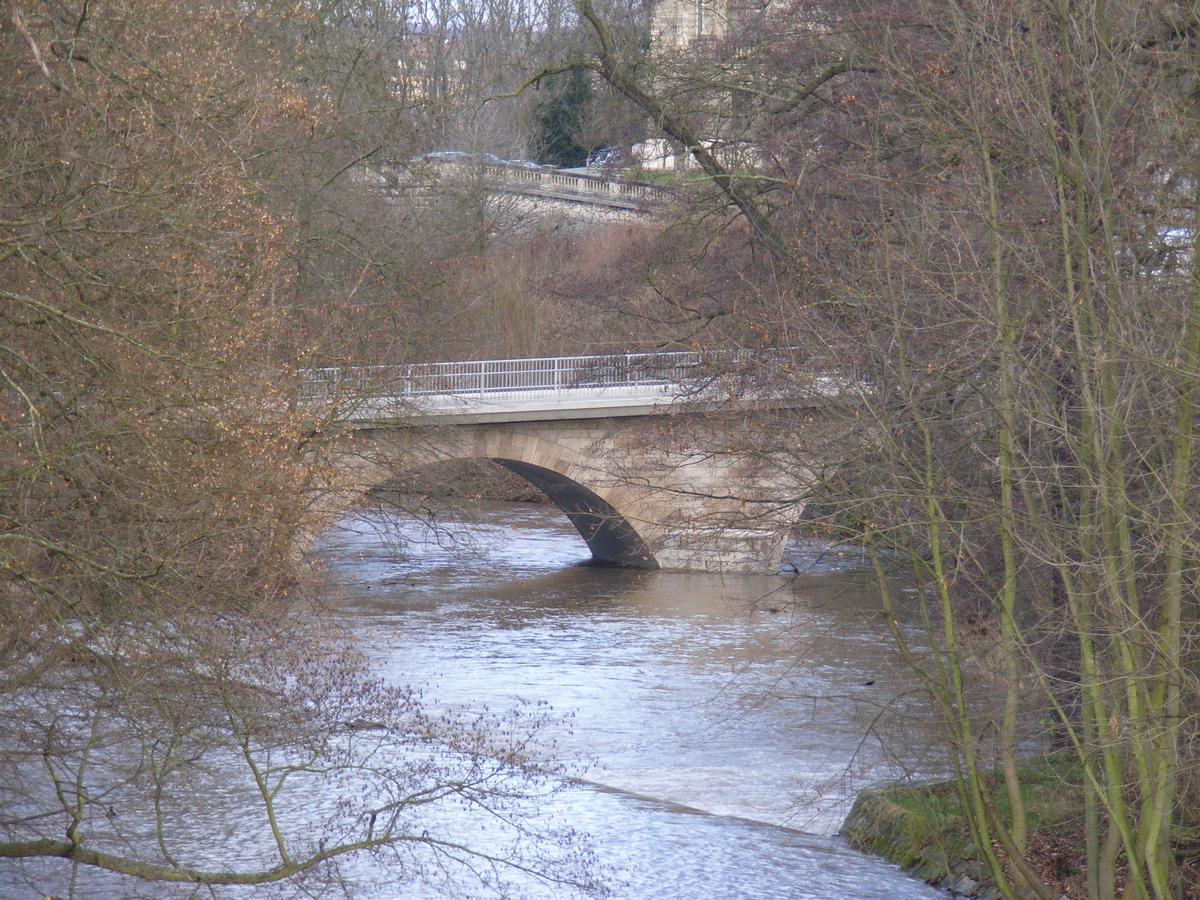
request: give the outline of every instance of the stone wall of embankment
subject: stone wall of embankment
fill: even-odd
[[[981,900],[999,900],[1001,894],[993,887],[984,885],[985,878],[982,863],[968,855],[968,845],[947,843],[940,839],[939,829],[934,827],[919,814],[906,809],[888,797],[888,790],[868,790],[860,793],[841,829],[841,834],[857,849],[877,855],[897,865],[910,874],[959,896],[977,898]]]

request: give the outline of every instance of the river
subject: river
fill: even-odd
[[[620,897],[926,898],[942,895],[882,862],[856,852],[834,835],[857,789],[910,772],[934,775],[941,767],[927,708],[892,645],[873,590],[856,561],[821,543],[793,546],[787,560],[804,574],[792,576],[721,576],[625,570],[588,565],[588,550],[569,523],[551,507],[496,503],[432,529],[378,510],[342,520],[321,542],[342,610],[379,670],[392,680],[422,685],[433,702],[457,708],[501,708],[516,702],[542,702],[568,718],[555,735],[562,753],[592,761],[581,782],[560,798],[574,826],[588,834]]]
[[[581,834],[611,895],[620,898],[812,898],[816,900],[912,900],[945,896],[879,860],[854,851],[835,835],[858,789],[909,773],[931,777],[944,769],[929,710],[892,645],[870,581],[857,561],[824,544],[806,543],[790,549],[791,576],[722,576],[627,570],[589,565],[586,545],[557,509],[537,505],[491,504],[431,527],[384,510],[361,511],[338,522],[318,543],[338,618],[383,680],[422,689],[428,707],[456,715],[521,706],[547,714],[554,758],[579,774],[537,804],[536,830],[566,824]],[[173,851],[201,866],[260,865],[272,849],[252,810],[238,799],[248,787],[229,770],[210,765],[177,789],[181,825],[169,835]],[[37,860],[0,866],[0,897],[209,897],[185,886],[135,882],[94,870]],[[357,898],[423,898],[496,896],[485,884],[435,860],[418,881],[384,857],[359,856],[345,867],[344,893]],[[94,844],[119,850],[152,843],[153,824],[144,799],[114,790],[100,806],[108,815],[88,824]],[[422,808],[417,823],[489,849],[488,811]],[[352,786],[300,786],[289,812],[292,833],[301,835]],[[506,896],[571,898],[575,890],[505,869]],[[217,890],[216,896],[298,896],[289,886]]]

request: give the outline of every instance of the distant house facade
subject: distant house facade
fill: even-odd
[[[727,0],[659,0],[653,7],[651,18],[651,53],[662,53],[689,49],[699,42],[718,40],[726,36],[729,24],[729,8]]]
[[[720,47],[736,28],[746,8],[738,5],[739,0],[686,0],[658,0],[653,4],[650,22],[650,54],[668,65],[672,58],[690,57],[696,60],[710,52],[730,54],[730,47]],[[697,165],[682,146],[662,138],[653,138],[634,145],[633,155],[643,169],[681,172]],[[758,148],[728,127],[737,118],[726,114],[724,133],[705,140],[704,144],[725,164],[734,168],[753,168],[762,163]],[[736,52],[724,60],[722,66],[736,65]],[[723,103],[727,110],[733,103],[733,97],[727,97]]]

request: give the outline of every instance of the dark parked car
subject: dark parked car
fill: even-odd
[[[616,169],[629,165],[630,161],[622,150],[616,147],[604,147],[593,151],[589,155],[586,162],[587,168]]]
[[[452,150],[447,151],[435,151],[424,154],[424,159],[431,160],[461,162],[465,161],[471,158],[471,154],[464,151]]]

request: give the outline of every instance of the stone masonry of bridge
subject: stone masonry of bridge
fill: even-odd
[[[445,183],[474,185],[494,194],[508,194],[521,199],[537,208],[542,207],[592,217],[594,221],[623,221],[654,216],[673,200],[673,190],[660,185],[629,181],[607,176],[563,171],[547,167],[532,169],[517,165],[485,163],[479,161],[435,159],[422,161],[415,169],[386,167],[373,177],[364,171],[360,177],[368,178],[387,190],[432,191],[438,194]]]
[[[768,456],[736,449],[746,434],[744,418],[737,414],[671,414],[421,427],[358,426],[341,437],[336,463],[350,492],[361,494],[387,483],[405,471],[450,460],[489,459],[534,483],[569,517],[597,560],[625,566],[713,572],[775,572],[787,537],[803,509],[803,486]]]
[[[728,351],[719,353],[661,352],[318,369],[307,373],[304,399],[337,424],[333,463],[341,488],[316,503],[329,515],[414,469],[452,460],[491,460],[532,482],[566,513],[598,560],[620,565],[698,571],[772,572],[777,569],[786,539],[803,511],[809,473],[773,449],[769,426],[763,429],[761,413],[767,409],[811,410],[826,398],[840,396],[850,381],[817,368],[791,374],[772,390],[743,373],[774,361],[760,352]],[[793,414],[788,435],[799,438]]]

